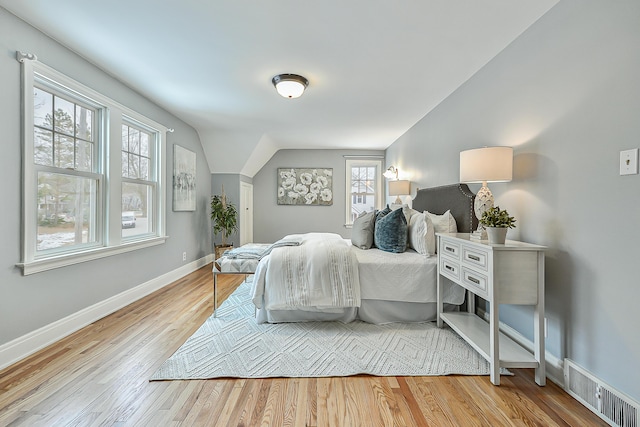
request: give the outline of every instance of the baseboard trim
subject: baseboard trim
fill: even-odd
[[[148,281],[128,290],[86,308],[57,321],[15,339],[0,346],[0,369],[3,369],[58,341],[63,338],[96,321],[150,294],[168,285],[198,269],[214,261],[214,254],[208,255]]]
[[[564,361],[545,350],[545,361],[546,377],[553,382],[564,389]],[[525,337],[515,329],[500,321],[499,326],[500,331],[525,348],[533,353],[534,349],[534,343]],[[487,321],[489,321],[489,315],[490,314],[479,308],[477,310],[479,315]]]

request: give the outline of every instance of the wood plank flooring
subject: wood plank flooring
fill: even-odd
[[[532,370],[515,370],[515,376],[503,376],[499,387],[492,386],[486,376],[409,377],[285,378],[247,380],[235,379],[148,382],[149,377],[204,321],[212,312],[212,277],[209,265],[85,328],[20,362],[0,372],[0,426],[360,426],[602,426],[607,425],[553,383],[541,388],[534,383]],[[224,300],[244,278],[230,275],[219,277],[220,301]]]

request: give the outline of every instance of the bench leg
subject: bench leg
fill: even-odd
[[[217,317],[217,279],[218,273],[214,271],[213,276],[213,283],[214,287],[213,294],[214,304],[214,308],[213,317]]]

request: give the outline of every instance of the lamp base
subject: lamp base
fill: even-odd
[[[479,221],[482,217],[482,214],[494,206],[494,198],[485,181],[479,191],[477,192],[474,203],[474,209],[476,216]],[[478,228],[480,231],[480,224]]]
[[[486,181],[484,181],[479,191],[477,192],[474,203],[474,211],[477,218],[480,219],[482,218],[482,214],[494,206],[494,198],[492,194],[487,185]],[[480,224],[478,224],[478,229],[471,234],[470,238],[474,240],[487,240],[488,238],[487,233],[484,227]]]

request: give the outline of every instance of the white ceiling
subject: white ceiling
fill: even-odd
[[[249,1],[191,0],[111,0],[104,2],[81,0],[0,0],[0,5],[83,56],[193,126],[198,131],[212,172],[254,175],[277,149],[285,148],[326,148],[385,149],[553,6],[559,0],[345,0],[302,1],[298,0]],[[278,73],[296,73],[306,76],[311,83],[302,98],[291,100],[278,96],[270,81]]]

